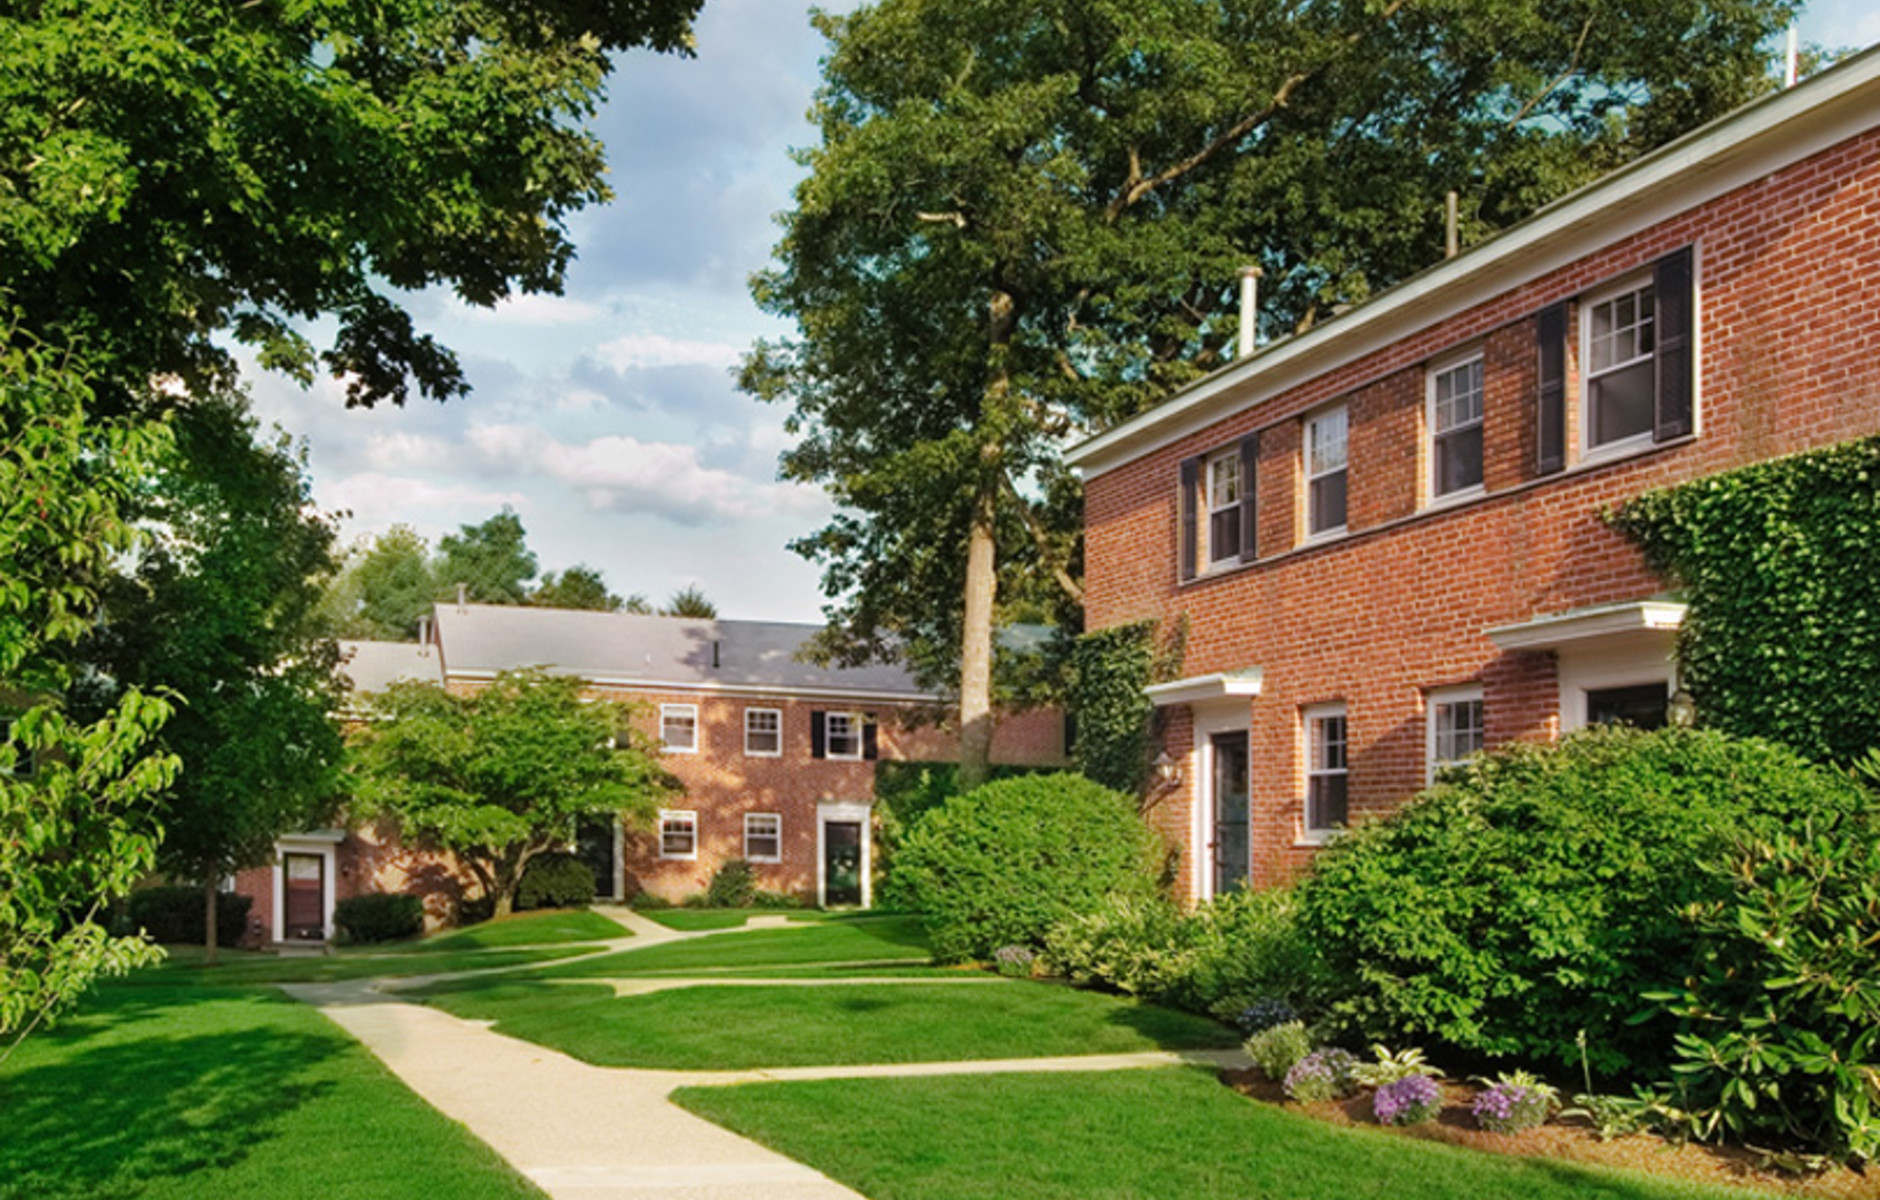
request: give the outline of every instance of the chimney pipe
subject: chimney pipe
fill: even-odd
[[[463,582],[457,582],[456,589],[457,605],[460,613],[466,611],[467,605],[467,583]]]
[[[1240,306],[1237,357],[1244,358],[1253,354],[1257,341],[1257,281],[1264,275],[1262,270],[1257,264],[1242,268],[1240,284]]]
[[[1787,31],[1786,40],[1784,88],[1792,88],[1797,83],[1799,64],[1798,26],[1792,22]]]
[[[1459,252],[1459,199],[1457,191],[1449,190],[1445,197],[1445,258],[1455,258]]]
[[[714,670],[719,669],[720,665],[720,641],[715,639],[712,643],[712,666]]]

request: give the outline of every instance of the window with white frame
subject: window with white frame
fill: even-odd
[[[1484,704],[1480,688],[1464,688],[1431,692],[1427,707],[1428,731],[1428,777],[1433,781],[1444,767],[1463,762],[1483,750],[1485,737]]]
[[[782,733],[781,710],[766,708],[747,708],[745,712],[744,751],[747,756],[768,757],[780,756]]]
[[[830,759],[862,759],[863,755],[862,719],[854,713],[829,712],[824,714],[824,747],[826,757]]]
[[[1478,354],[1464,361],[1438,366],[1429,372],[1430,494],[1434,500],[1480,491],[1483,481],[1484,378],[1482,357]]]
[[[1588,299],[1583,310],[1585,382],[1582,430],[1588,450],[1596,450],[1650,436],[1654,428],[1655,402],[1655,311],[1653,283],[1634,281]]]
[[[1240,451],[1236,448],[1219,454],[1208,460],[1205,477],[1207,521],[1207,559],[1210,564],[1231,560],[1238,561],[1241,550],[1241,531],[1243,486]]]
[[[661,810],[659,814],[659,857],[663,859],[675,859],[692,860],[697,858],[698,820],[696,811],[676,810]]]
[[[1341,405],[1307,420],[1305,428],[1305,457],[1307,488],[1307,532],[1310,538],[1343,532],[1347,521],[1347,451],[1348,409]]]
[[[1347,824],[1348,815],[1347,768],[1347,722],[1345,706],[1340,704],[1310,707],[1303,712],[1307,749],[1307,773],[1303,831],[1306,841],[1322,840]]]
[[[781,818],[779,814],[761,813],[751,813],[744,816],[744,857],[747,861],[761,863],[775,863],[781,861]]]
[[[671,753],[697,753],[697,707],[692,705],[666,704],[661,706],[661,742],[664,750]]]

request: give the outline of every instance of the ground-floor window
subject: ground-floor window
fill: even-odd
[[[1667,722],[1668,686],[1664,683],[1655,681],[1646,684],[1590,689],[1585,692],[1587,725],[1622,724],[1648,730],[1662,728]]]
[[[1308,841],[1321,840],[1348,823],[1347,765],[1347,720],[1344,704],[1312,706],[1303,712],[1307,750],[1307,784],[1304,808],[1304,837]]]
[[[1428,778],[1433,781],[1443,767],[1463,762],[1484,749],[1485,733],[1485,717],[1483,696],[1479,687],[1431,692],[1428,704]]]
[[[781,861],[781,818],[779,814],[751,813],[744,817],[744,856],[748,861],[756,863],[775,863]]]
[[[660,827],[659,857],[663,859],[697,859],[697,815],[696,811],[662,810],[659,815]]]

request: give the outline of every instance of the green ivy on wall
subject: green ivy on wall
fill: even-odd
[[[1690,607],[1678,641],[1683,681],[1696,701],[1701,723],[1730,732],[1772,738],[1820,761],[1846,764],[1880,744],[1880,437],[1872,437],[1704,478],[1643,495],[1607,515],[1610,522],[1642,547],[1649,564],[1681,592]]]
[[[1146,620],[1085,633],[1075,641],[1071,656],[1069,704],[1077,729],[1073,758],[1084,775],[1112,789],[1134,795],[1141,795],[1155,744],[1154,706],[1144,693],[1146,686],[1179,675],[1186,631],[1186,617],[1177,621],[1165,637],[1158,638],[1158,622]]]

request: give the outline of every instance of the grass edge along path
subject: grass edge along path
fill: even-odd
[[[1544,1160],[1490,1155],[1369,1130],[1340,1128],[1238,1096],[1206,1069],[1173,1067],[1087,1074],[1021,1074],[768,1083],[680,1088],[672,1094],[674,1104],[827,1174],[873,1200],[1082,1200],[1125,1196],[1132,1200],[1452,1200],[1456,1197],[1520,1197],[1524,1200],[1766,1200],[1770,1193],[1743,1188],[1717,1188]]]
[[[0,1072],[0,1200],[92,1200],[133,1196],[140,1200],[400,1200],[424,1194],[543,1200],[543,1194],[464,1128],[421,1100],[369,1051],[315,1010],[270,989],[146,987],[115,983],[94,991],[78,1013],[25,1043]]]

